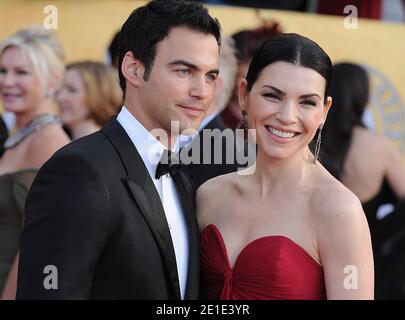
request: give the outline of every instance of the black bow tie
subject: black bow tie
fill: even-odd
[[[159,163],[157,167],[156,172],[155,178],[158,179],[163,175],[168,174],[171,176],[173,176],[177,169],[181,166],[179,154],[171,152],[171,151],[166,149],[163,153]]]

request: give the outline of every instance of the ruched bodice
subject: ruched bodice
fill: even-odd
[[[201,234],[201,299],[208,299],[239,300],[264,299],[326,299],[323,271],[322,267],[301,247],[290,239],[284,236],[267,236],[259,238],[247,244],[239,254],[233,267],[231,267],[223,238],[218,228],[211,224],[204,229]]]

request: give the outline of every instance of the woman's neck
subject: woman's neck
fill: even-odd
[[[70,131],[71,129],[72,140],[75,140],[84,136],[88,135],[97,131],[102,127],[98,126],[93,119],[88,119],[82,122],[69,126]]]
[[[50,113],[54,113],[54,106],[52,102],[50,101],[45,101],[40,105],[36,107],[32,110],[20,113],[16,113],[16,126],[18,130],[19,130],[24,127],[35,118],[40,115],[43,114]]]
[[[284,159],[271,158],[268,156],[259,148],[257,156],[256,169],[253,175],[253,179],[257,182],[261,195],[265,196],[275,188],[280,189],[287,190],[298,185],[305,184],[309,175],[310,175],[317,166],[313,162],[313,156],[308,147],[290,158]]]

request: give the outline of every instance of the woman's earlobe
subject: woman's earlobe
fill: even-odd
[[[332,98],[333,97],[329,96],[328,95],[327,100],[326,106],[329,108],[331,107],[332,103]]]
[[[326,102],[325,106],[324,107],[324,111],[323,122],[324,124],[327,118],[328,113],[332,105],[332,97],[328,96]]]
[[[247,83],[245,79],[242,79],[239,84],[239,105],[243,108],[241,109],[245,109],[246,103],[246,99],[247,91],[246,93],[247,87]]]

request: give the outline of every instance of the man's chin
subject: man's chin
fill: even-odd
[[[196,119],[185,119],[183,118],[179,123],[179,129],[180,134],[185,135],[191,135],[198,131],[201,123],[202,122],[202,118]]]
[[[199,131],[197,130],[199,129],[193,128],[187,127],[189,128],[185,128],[179,132],[183,135],[190,136],[195,134]]]

